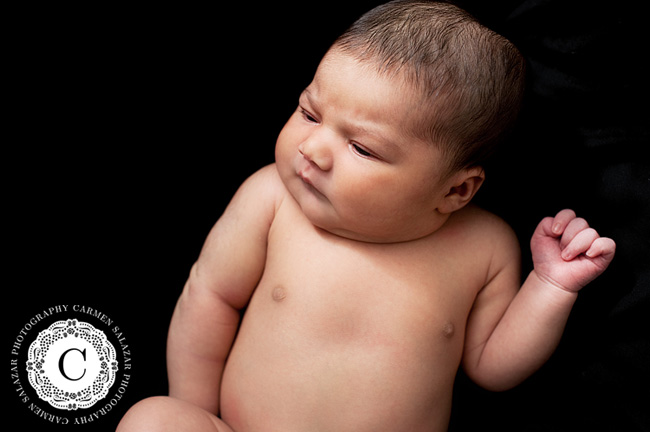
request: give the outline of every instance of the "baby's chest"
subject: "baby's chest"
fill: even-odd
[[[432,342],[438,340],[446,344],[450,341],[462,341],[466,319],[477,288],[469,275],[461,275],[443,259],[436,260],[436,254],[424,255],[425,251],[401,246],[384,248],[351,243],[319,233],[315,236],[305,233],[291,238],[282,237],[282,241],[275,242],[271,239],[265,272],[249,306],[263,315],[269,314],[269,322],[276,320],[313,340],[336,344],[352,343],[356,345],[367,343],[374,346],[389,344],[401,344],[421,338]]]

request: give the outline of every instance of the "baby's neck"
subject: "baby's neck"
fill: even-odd
[[[397,231],[393,233],[383,233],[371,234],[354,232],[340,228],[334,228],[328,229],[314,225],[315,229],[323,235],[333,236],[345,241],[364,243],[372,245],[389,245],[422,241],[436,233],[441,228],[442,228],[449,219],[450,215],[438,215],[435,219],[435,223],[431,223],[426,229]]]

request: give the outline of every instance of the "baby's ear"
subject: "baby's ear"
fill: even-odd
[[[464,169],[455,174],[447,181],[446,185],[447,193],[438,207],[438,211],[443,214],[451,213],[462,208],[470,202],[485,180],[485,174],[482,167],[474,167],[472,168]]]

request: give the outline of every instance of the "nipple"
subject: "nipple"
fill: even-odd
[[[442,333],[445,338],[451,338],[454,334],[455,329],[453,324],[449,322],[445,324],[444,325],[442,329]]]
[[[272,291],[271,296],[272,294],[272,299],[277,302],[280,302],[285,299],[286,295],[286,293],[285,289],[281,286],[276,286]]]

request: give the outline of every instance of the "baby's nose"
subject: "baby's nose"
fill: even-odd
[[[299,145],[298,149],[301,155],[307,160],[318,167],[321,171],[329,171],[332,167],[333,160],[331,152],[327,143],[317,137],[310,137]]]

